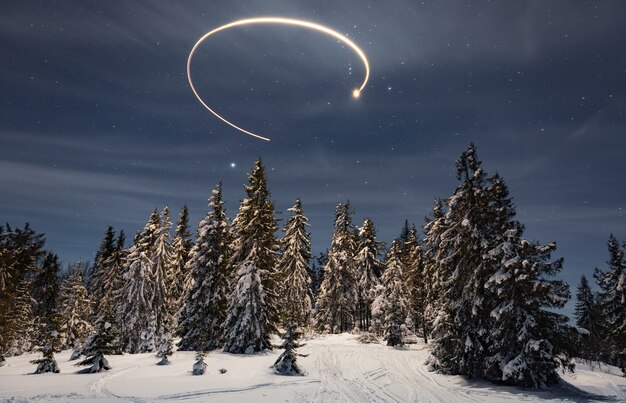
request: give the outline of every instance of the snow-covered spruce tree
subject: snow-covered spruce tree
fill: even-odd
[[[105,319],[98,323],[98,327],[96,333],[91,336],[86,343],[83,349],[83,354],[87,357],[74,366],[91,366],[80,372],[89,373],[95,373],[111,369],[105,355],[115,354],[119,348],[115,342],[115,335],[112,328],[111,323]]]
[[[75,264],[71,273],[63,282],[60,291],[59,316],[59,324],[61,336],[61,348],[71,348],[74,350],[73,357],[78,358],[82,351],[82,345],[93,330],[90,320],[92,312],[91,305],[91,301],[83,282],[82,273],[84,269],[84,262],[79,262]]]
[[[108,226],[94,259],[94,263],[87,278],[88,284],[88,289],[95,303],[94,308],[94,313],[96,317],[99,315],[99,311],[100,303],[103,299],[103,295],[106,291],[105,282],[107,281],[108,275],[105,262],[112,255],[115,250],[115,233],[112,226]]]
[[[223,346],[224,338],[224,326],[228,305],[229,283],[229,268],[228,264],[231,254],[230,244],[231,240],[228,221],[223,207],[221,182],[213,191],[208,201],[209,210],[207,214],[198,225],[196,242],[192,248],[186,267],[192,278],[191,288],[187,292],[184,308],[182,309],[179,321],[179,331],[181,339],[178,345],[180,350],[193,351],[209,351]]]
[[[416,228],[412,226],[408,240],[405,243],[405,254],[407,254],[406,262],[400,261],[404,263],[408,297],[407,307],[408,311],[408,318],[407,322],[411,325],[412,330],[417,334],[421,334],[427,344],[430,328],[430,324],[427,315],[427,310],[428,302],[427,297],[429,289],[430,280],[426,275],[424,265],[424,260],[422,254],[422,250],[420,246]]]
[[[334,230],[330,249],[328,253],[328,261],[324,269],[324,276],[317,299],[316,325],[319,330],[331,333],[338,333],[350,331],[354,328],[357,299],[357,281],[354,268],[354,258],[356,246],[354,230],[351,217],[352,211],[349,201],[337,205],[336,212]]]
[[[128,251],[125,247],[125,234],[121,229],[115,242],[113,251],[107,259],[102,263],[101,270],[103,274],[100,284],[102,288],[101,292],[99,293],[101,298],[95,322],[99,322],[105,318],[110,318],[112,322],[111,324],[116,334],[119,334],[121,327],[120,318],[117,316],[121,308],[121,302],[122,290],[124,283],[124,272],[127,266],[126,261]]]
[[[59,374],[60,370],[56,361],[54,354],[61,351],[60,344],[60,335],[57,330],[53,330],[57,325],[49,322],[48,327],[48,331],[44,341],[43,347],[38,347],[37,350],[42,353],[42,358],[31,361],[32,365],[36,363],[37,367],[34,374],[39,374],[51,372]]]
[[[157,353],[157,357],[161,359],[156,365],[170,365],[169,357],[173,355],[173,348],[172,333],[165,333],[161,335],[161,337]]]
[[[307,356],[296,352],[296,349],[304,345],[298,343],[298,340],[301,336],[296,322],[288,319],[285,326],[285,332],[282,337],[283,341],[280,347],[284,349],[284,351],[275,362],[273,366],[275,373],[282,375],[294,376],[295,375],[305,375],[301,369],[297,364],[297,357],[305,357]]]
[[[314,258],[311,267],[311,276],[312,282],[311,286],[313,297],[314,297],[313,301],[314,305],[318,296],[321,285],[323,281],[323,272],[324,268],[328,261],[328,250],[321,252],[318,256]]]
[[[486,360],[485,377],[493,381],[530,388],[537,388],[554,384],[559,381],[559,368],[573,369],[573,364],[569,358],[567,350],[570,337],[567,317],[554,311],[558,308],[562,308],[570,297],[568,285],[561,281],[548,279],[561,271],[563,259],[551,261],[550,255],[556,248],[556,244],[541,245],[529,242],[521,238],[523,229],[521,225],[515,225],[506,232],[502,243],[490,252],[490,256],[499,260],[500,269],[489,278],[485,287],[495,294],[497,304],[490,314],[494,320],[489,349],[491,353],[490,357]]]
[[[483,377],[484,365],[487,354],[491,307],[485,297],[485,284],[493,271],[493,267],[484,256],[495,244],[495,235],[491,225],[494,218],[490,207],[486,176],[477,157],[475,148],[472,143],[457,162],[457,177],[461,182],[451,197],[446,200],[447,210],[443,219],[446,230],[439,235],[434,269],[437,274],[439,294],[439,312],[434,324],[432,335],[434,359],[432,363],[439,371],[449,374],[461,374],[477,378]]]
[[[57,255],[47,252],[44,257],[39,271],[34,278],[31,286],[33,299],[37,302],[33,309],[35,324],[35,328],[33,334],[33,342],[37,345],[44,345],[49,338],[49,331],[53,317],[57,309],[59,286],[58,275],[60,266]]]
[[[373,221],[367,218],[364,222],[362,227],[358,229],[358,251],[354,259],[354,264],[357,283],[357,304],[358,326],[361,331],[369,331],[371,325],[372,313],[371,306],[375,297],[375,291],[381,275],[383,265],[378,258],[382,244],[376,240],[376,232]]]
[[[407,301],[408,293],[405,284],[404,268],[400,258],[400,248],[396,239],[394,240],[387,255],[385,269],[381,278],[381,283],[380,292],[375,301],[373,311],[382,318],[381,320],[384,339],[389,346],[400,346],[404,345],[403,327],[404,327],[408,311]]]
[[[119,311],[122,336],[122,350],[130,353],[149,352],[155,351],[156,321],[153,309],[153,300],[155,289],[155,282],[153,270],[156,239],[161,225],[161,221],[158,213],[155,208],[142,232],[136,235],[134,244],[130,247],[126,262],[126,267],[124,271],[124,283],[121,293]]]
[[[196,361],[193,366],[192,373],[192,375],[202,375],[206,372],[207,365],[204,361],[205,357],[206,357],[207,353],[203,351],[197,351],[195,357]]]
[[[6,355],[18,355],[30,350],[32,346],[34,327],[35,322],[33,312],[33,307],[37,302],[31,297],[30,290],[30,283],[23,279],[18,282],[13,294],[12,305],[5,319],[6,326],[2,335],[5,346]]]
[[[172,284],[172,293],[171,297],[173,305],[177,314],[182,307],[186,293],[192,284],[192,278],[189,272],[186,268],[186,264],[189,259],[190,252],[193,245],[189,228],[189,214],[188,209],[185,205],[180,212],[176,227],[176,233],[172,243],[172,254],[171,259],[172,277],[170,280]]]
[[[170,237],[169,230],[171,226],[169,212],[169,208],[165,207],[161,215],[161,219],[160,224],[155,234],[154,254],[152,261],[152,272],[154,284],[154,289],[152,299],[152,310],[155,320],[155,330],[154,341],[149,342],[157,347],[160,343],[161,336],[167,334],[172,334],[174,330],[173,327],[174,323],[173,318],[175,312],[171,294],[174,286],[172,280],[174,276],[172,270],[172,253],[169,238]]]
[[[292,322],[301,327],[308,325],[312,307],[311,279],[309,271],[309,262],[311,258],[311,246],[310,235],[307,231],[308,219],[303,215],[301,201],[297,199],[294,206],[287,210],[294,214],[288,219],[284,229],[285,235],[282,240],[283,252],[278,262],[278,275],[280,279],[280,291],[282,310],[285,320]]]
[[[576,319],[576,325],[579,329],[580,336],[578,349],[579,357],[589,361],[600,361],[606,359],[606,345],[605,341],[606,329],[604,314],[602,308],[590,286],[586,276],[583,275],[577,288],[575,310],[574,315]]]
[[[273,203],[270,198],[263,164],[259,159],[249,177],[250,186],[244,186],[248,197],[241,201],[239,212],[233,222],[234,239],[231,266],[234,270],[235,276],[228,306],[224,351],[235,353],[250,353],[272,348],[269,339],[271,333],[276,332],[276,326],[280,321],[277,297],[278,287],[276,271],[276,256],[278,249],[278,242],[274,235],[277,229]]]
[[[37,233],[27,224],[22,228],[12,228],[7,224],[0,233],[0,363],[3,357],[16,354],[20,354],[31,347],[33,320],[33,308],[36,302],[31,298],[29,280],[33,278],[39,270],[41,261],[45,254],[44,246],[45,240],[42,234]]]
[[[426,280],[424,322],[427,327],[429,336],[430,336],[435,320],[438,316],[440,311],[440,295],[443,293],[444,279],[440,277],[439,267],[439,263],[443,258],[446,251],[441,246],[441,236],[446,230],[444,202],[440,199],[436,199],[432,211],[432,215],[426,219],[426,223],[424,227],[425,235],[422,245],[423,267],[423,276]]]
[[[610,363],[619,366],[626,377],[626,263],[624,249],[626,249],[626,245],[621,247],[614,236],[610,235],[608,243],[609,256],[608,269],[606,272],[596,268],[594,276],[601,290],[599,294],[600,303],[605,316],[607,325],[608,341],[610,345]]]

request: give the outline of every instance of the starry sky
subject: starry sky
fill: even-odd
[[[454,162],[471,141],[476,144],[486,172],[499,172],[508,183],[528,238],[545,242],[556,241],[565,262],[563,277],[575,287],[581,274],[606,265],[606,241],[611,231],[622,240],[626,234],[626,3],[615,1],[336,1],[80,1],[26,1],[4,3],[0,23],[0,219],[19,226],[28,221],[38,231],[46,233],[48,244],[66,262],[92,258],[107,224],[131,234],[143,226],[153,208],[169,205],[175,217],[184,204],[189,205],[193,227],[205,212],[210,189],[222,179],[228,215],[234,217],[249,172],[258,156],[266,163],[272,197],[283,218],[296,197],[302,198],[305,214],[310,218],[314,252],[328,248],[336,204],[349,198],[356,211],[355,223],[372,217],[382,240],[389,241],[399,233],[405,218],[421,227],[436,197],[448,197],[456,185]],[[204,42],[191,66],[195,84],[208,104],[237,124],[272,138],[269,143],[246,136],[219,121],[198,103],[186,82],[186,60],[193,45],[204,33],[227,22],[253,16],[280,16],[310,20],[344,33],[364,49],[371,64],[371,79],[358,101],[351,97],[352,89],[362,81],[364,68],[353,51],[321,33],[288,26],[251,26],[224,31]]]

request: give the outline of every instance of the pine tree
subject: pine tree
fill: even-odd
[[[44,343],[49,337],[49,332],[50,322],[57,308],[57,303],[59,291],[59,286],[58,277],[60,266],[57,255],[48,252],[46,253],[39,271],[34,278],[32,285],[32,295],[37,304],[34,307],[34,316],[36,328],[33,335],[35,344],[40,345]]]
[[[120,309],[120,300],[124,283],[124,272],[126,268],[126,260],[128,252],[125,248],[125,235],[123,229],[118,234],[113,251],[109,257],[104,261],[101,268],[103,275],[101,284],[103,289],[97,315],[96,322],[102,321],[105,317],[111,318],[113,328],[118,334],[121,327],[121,324],[117,316]]]
[[[89,290],[93,298],[97,303],[94,307],[94,313],[98,316],[99,303],[103,300],[103,295],[106,291],[105,282],[107,278],[107,271],[105,265],[105,263],[115,250],[115,233],[112,226],[108,226],[102,241],[94,259],[94,263],[87,278],[89,286]]]
[[[60,291],[59,316],[59,322],[61,338],[61,348],[72,348],[74,351],[73,357],[76,358],[82,353],[82,345],[93,330],[92,326],[89,320],[92,314],[91,303],[87,290],[84,285],[82,274],[84,267],[84,262],[79,262],[75,264],[71,273],[63,282]]]
[[[376,241],[376,231],[373,223],[369,218],[364,221],[363,225],[359,230],[359,234],[358,239],[359,243],[358,250],[354,259],[354,263],[357,280],[357,298],[358,304],[357,311],[359,323],[359,327],[361,331],[370,331],[372,311],[371,306],[375,297],[375,290],[378,285],[382,270],[382,264],[378,259],[381,247],[380,243]]]
[[[205,358],[207,353],[202,351],[197,351],[195,357],[196,361],[193,366],[192,374],[195,375],[202,375],[205,373],[207,365],[204,361]]]
[[[608,269],[606,272],[596,268],[594,276],[601,290],[599,295],[601,307],[607,321],[608,341],[611,346],[610,359],[610,363],[619,366],[626,377],[626,263],[624,250],[626,246],[621,247],[615,237],[611,234],[609,238],[608,245],[609,254]]]
[[[541,245],[521,239],[522,227],[518,224],[506,232],[504,241],[489,253],[500,262],[500,269],[487,281],[487,288],[497,296],[495,308],[491,311],[491,316],[494,320],[490,349],[492,354],[486,361],[486,378],[497,382],[534,388],[552,385],[559,381],[558,370],[562,368],[572,370],[573,366],[568,355],[569,330],[567,317],[553,311],[564,306],[570,296],[567,284],[559,280],[548,280],[562,269],[563,258],[551,261],[550,257],[556,246],[555,244]]]
[[[193,280],[191,287],[187,293],[185,304],[180,316],[179,331],[182,337],[178,345],[180,350],[208,351],[221,347],[224,341],[224,324],[228,305],[229,281],[228,263],[231,253],[229,224],[223,207],[221,182],[212,192],[208,202],[209,212],[200,222],[198,226],[196,242],[192,248],[186,267]]]
[[[186,293],[191,285],[192,278],[190,273],[186,268],[186,264],[189,259],[189,255],[193,246],[189,229],[189,214],[188,209],[185,205],[181,210],[176,227],[176,233],[172,243],[172,277],[170,280],[172,284],[172,293],[171,297],[173,306],[175,307],[174,311],[177,313],[182,307]]]
[[[279,321],[279,310],[277,302],[278,285],[276,281],[276,254],[278,250],[278,242],[274,235],[277,229],[273,202],[271,202],[263,164],[259,159],[249,177],[250,186],[244,186],[248,197],[241,202],[239,211],[233,222],[234,236],[234,253],[231,262],[235,272],[234,289],[229,299],[228,312],[226,323],[226,342],[224,350],[233,353],[250,353],[270,348],[269,336],[276,331],[276,325]]]
[[[60,370],[53,354],[60,352],[60,336],[58,330],[51,330],[56,326],[53,324],[49,324],[44,346],[36,349],[43,354],[42,358],[30,361],[33,364],[37,364],[35,374],[39,374],[51,372],[59,374]]]
[[[293,322],[298,326],[307,326],[311,314],[312,303],[311,280],[309,270],[309,262],[311,258],[311,246],[310,235],[307,231],[308,219],[303,215],[301,202],[298,198],[293,207],[287,210],[293,214],[288,220],[284,229],[285,235],[282,241],[283,247],[283,253],[278,262],[278,274],[281,280],[281,300],[286,321]]]
[[[154,284],[152,299],[152,312],[155,318],[155,329],[154,341],[150,341],[150,344],[157,345],[162,335],[173,333],[173,317],[175,313],[172,307],[171,301],[173,288],[171,282],[174,277],[172,270],[172,255],[171,246],[169,240],[170,235],[169,232],[171,225],[169,214],[169,210],[166,206],[161,215],[161,219],[160,224],[156,230],[155,235],[154,253],[152,260],[152,273]]]
[[[83,360],[74,366],[89,366],[91,367],[86,369],[82,372],[89,373],[95,373],[111,369],[111,368],[105,355],[115,354],[119,348],[115,343],[115,335],[111,326],[111,323],[105,319],[99,323],[97,332],[89,338],[83,350],[83,354],[87,357]]]
[[[161,226],[160,216],[155,208],[142,232],[135,237],[135,243],[129,250],[124,276],[124,285],[121,292],[120,311],[120,319],[122,335],[122,347],[124,351],[132,353],[145,352],[151,352],[155,350],[156,324],[156,318],[153,308],[153,301],[155,290],[155,281],[153,273],[156,238]],[[111,318],[107,323],[111,324]]]
[[[13,293],[12,306],[5,318],[6,327],[3,331],[3,341],[5,344],[4,348],[7,355],[18,355],[30,350],[32,345],[34,326],[33,306],[37,303],[31,296],[30,291],[30,285],[27,281],[22,279],[18,283]]]
[[[156,365],[170,365],[169,357],[173,355],[173,348],[172,333],[163,333],[161,337],[160,343],[158,348],[157,357],[161,359]]]
[[[383,336],[389,346],[400,346],[404,345],[403,329],[407,316],[408,311],[407,302],[408,293],[405,286],[403,265],[400,259],[401,250],[398,244],[398,241],[394,240],[389,251],[387,256],[385,270],[381,278],[381,285],[380,290],[375,302],[373,311],[375,315],[380,317],[383,329]]]
[[[451,197],[446,200],[447,210],[444,218],[446,230],[439,235],[435,266],[439,282],[438,287],[442,292],[439,297],[439,311],[433,330],[433,350],[434,364],[441,372],[451,374],[461,374],[479,378],[483,376],[483,367],[487,352],[487,337],[489,333],[489,319],[490,307],[486,305],[484,285],[492,269],[487,260],[483,259],[484,253],[493,247],[494,235],[491,226],[493,217],[490,213],[486,176],[477,157],[475,148],[472,143],[457,162],[457,177],[461,182]]]
[[[337,205],[334,230],[328,257],[328,262],[324,269],[324,277],[317,300],[317,309],[316,322],[318,329],[326,332],[333,333],[350,331],[354,328],[357,299],[357,282],[354,268],[355,242],[354,227],[352,223],[352,210],[348,201]]]
[[[284,349],[284,351],[275,362],[273,366],[275,373],[282,375],[294,376],[295,375],[305,375],[301,369],[297,364],[297,357],[305,357],[307,356],[296,352],[296,349],[303,346],[296,341],[301,337],[301,333],[297,329],[297,325],[295,321],[288,320],[285,326],[285,332],[282,337],[283,341],[280,347]]]
[[[586,276],[583,275],[577,289],[575,311],[576,324],[581,330],[581,340],[579,348],[581,358],[592,361],[600,361],[603,357],[605,351],[604,340],[606,330],[604,322],[604,315],[595,295],[590,286]]]
[[[405,249],[404,254],[409,255],[404,262],[401,258],[400,260],[404,265],[406,273],[406,279],[408,298],[407,306],[408,312],[408,322],[416,334],[421,333],[424,340],[427,344],[430,330],[430,324],[427,316],[428,302],[428,295],[430,280],[427,276],[425,270],[424,259],[422,255],[422,250],[420,246],[416,228],[412,227],[410,231],[409,239],[405,243]],[[402,250],[399,256],[403,256]]]
[[[314,258],[311,268],[311,276],[312,282],[311,284],[312,294],[314,298],[313,301],[314,305],[318,296],[321,285],[323,281],[323,273],[324,268],[328,261],[328,250],[321,252],[318,256]]]

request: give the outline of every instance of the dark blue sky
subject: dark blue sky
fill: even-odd
[[[356,210],[355,222],[372,217],[382,240],[396,237],[405,218],[421,226],[436,197],[448,197],[456,185],[454,161],[472,140],[476,143],[486,171],[505,177],[530,239],[558,242],[558,255],[566,258],[563,277],[575,286],[581,274],[605,266],[607,234],[626,235],[626,3],[615,1],[519,1],[513,2],[463,1],[348,1],[123,1],[21,1],[4,4],[0,19],[0,218],[16,226],[29,221],[36,230],[47,233],[48,244],[65,262],[91,258],[108,223],[131,234],[144,225],[152,208],[169,205],[175,216],[184,203],[190,207],[193,226],[204,213],[209,190],[222,179],[230,217],[235,214],[249,170],[260,155],[267,165],[269,182],[277,208],[283,212],[300,196],[311,224],[315,252],[328,247],[335,204],[349,198]],[[351,89],[362,81],[363,68],[354,53],[322,34],[283,26],[255,26],[222,32],[205,42],[193,63],[194,78],[205,100],[232,121],[272,138],[270,144],[243,135],[213,117],[196,101],[186,81],[186,58],[192,46],[206,31],[233,20],[260,15],[286,16],[316,21],[348,35],[367,52],[373,74],[360,100],[351,99]]]

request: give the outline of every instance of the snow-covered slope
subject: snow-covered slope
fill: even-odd
[[[308,374],[303,377],[286,377],[273,374],[270,367],[281,352],[276,351],[250,356],[233,355],[220,352],[210,352],[206,359],[207,374],[193,377],[190,373],[194,360],[193,352],[178,352],[171,358],[172,366],[157,366],[154,354],[141,354],[110,357],[112,371],[96,374],[77,374],[72,362],[68,362],[70,351],[56,355],[62,374],[29,375],[36,367],[28,362],[37,356],[31,355],[9,358],[6,366],[0,368],[0,400],[13,402],[30,401],[52,402],[109,401],[217,401],[240,402],[314,401],[323,402],[347,401],[362,402],[379,401],[454,402],[559,401],[587,401],[592,400],[626,401],[626,379],[606,369],[592,371],[584,365],[579,365],[576,374],[565,374],[563,385],[544,391],[529,391],[481,382],[471,382],[459,377],[438,375],[428,372],[423,364],[428,355],[427,347],[419,343],[404,349],[389,348],[383,345],[359,345],[352,334],[318,336],[308,341],[299,351],[311,355],[299,361]],[[228,370],[223,374],[218,373],[221,368]]]

